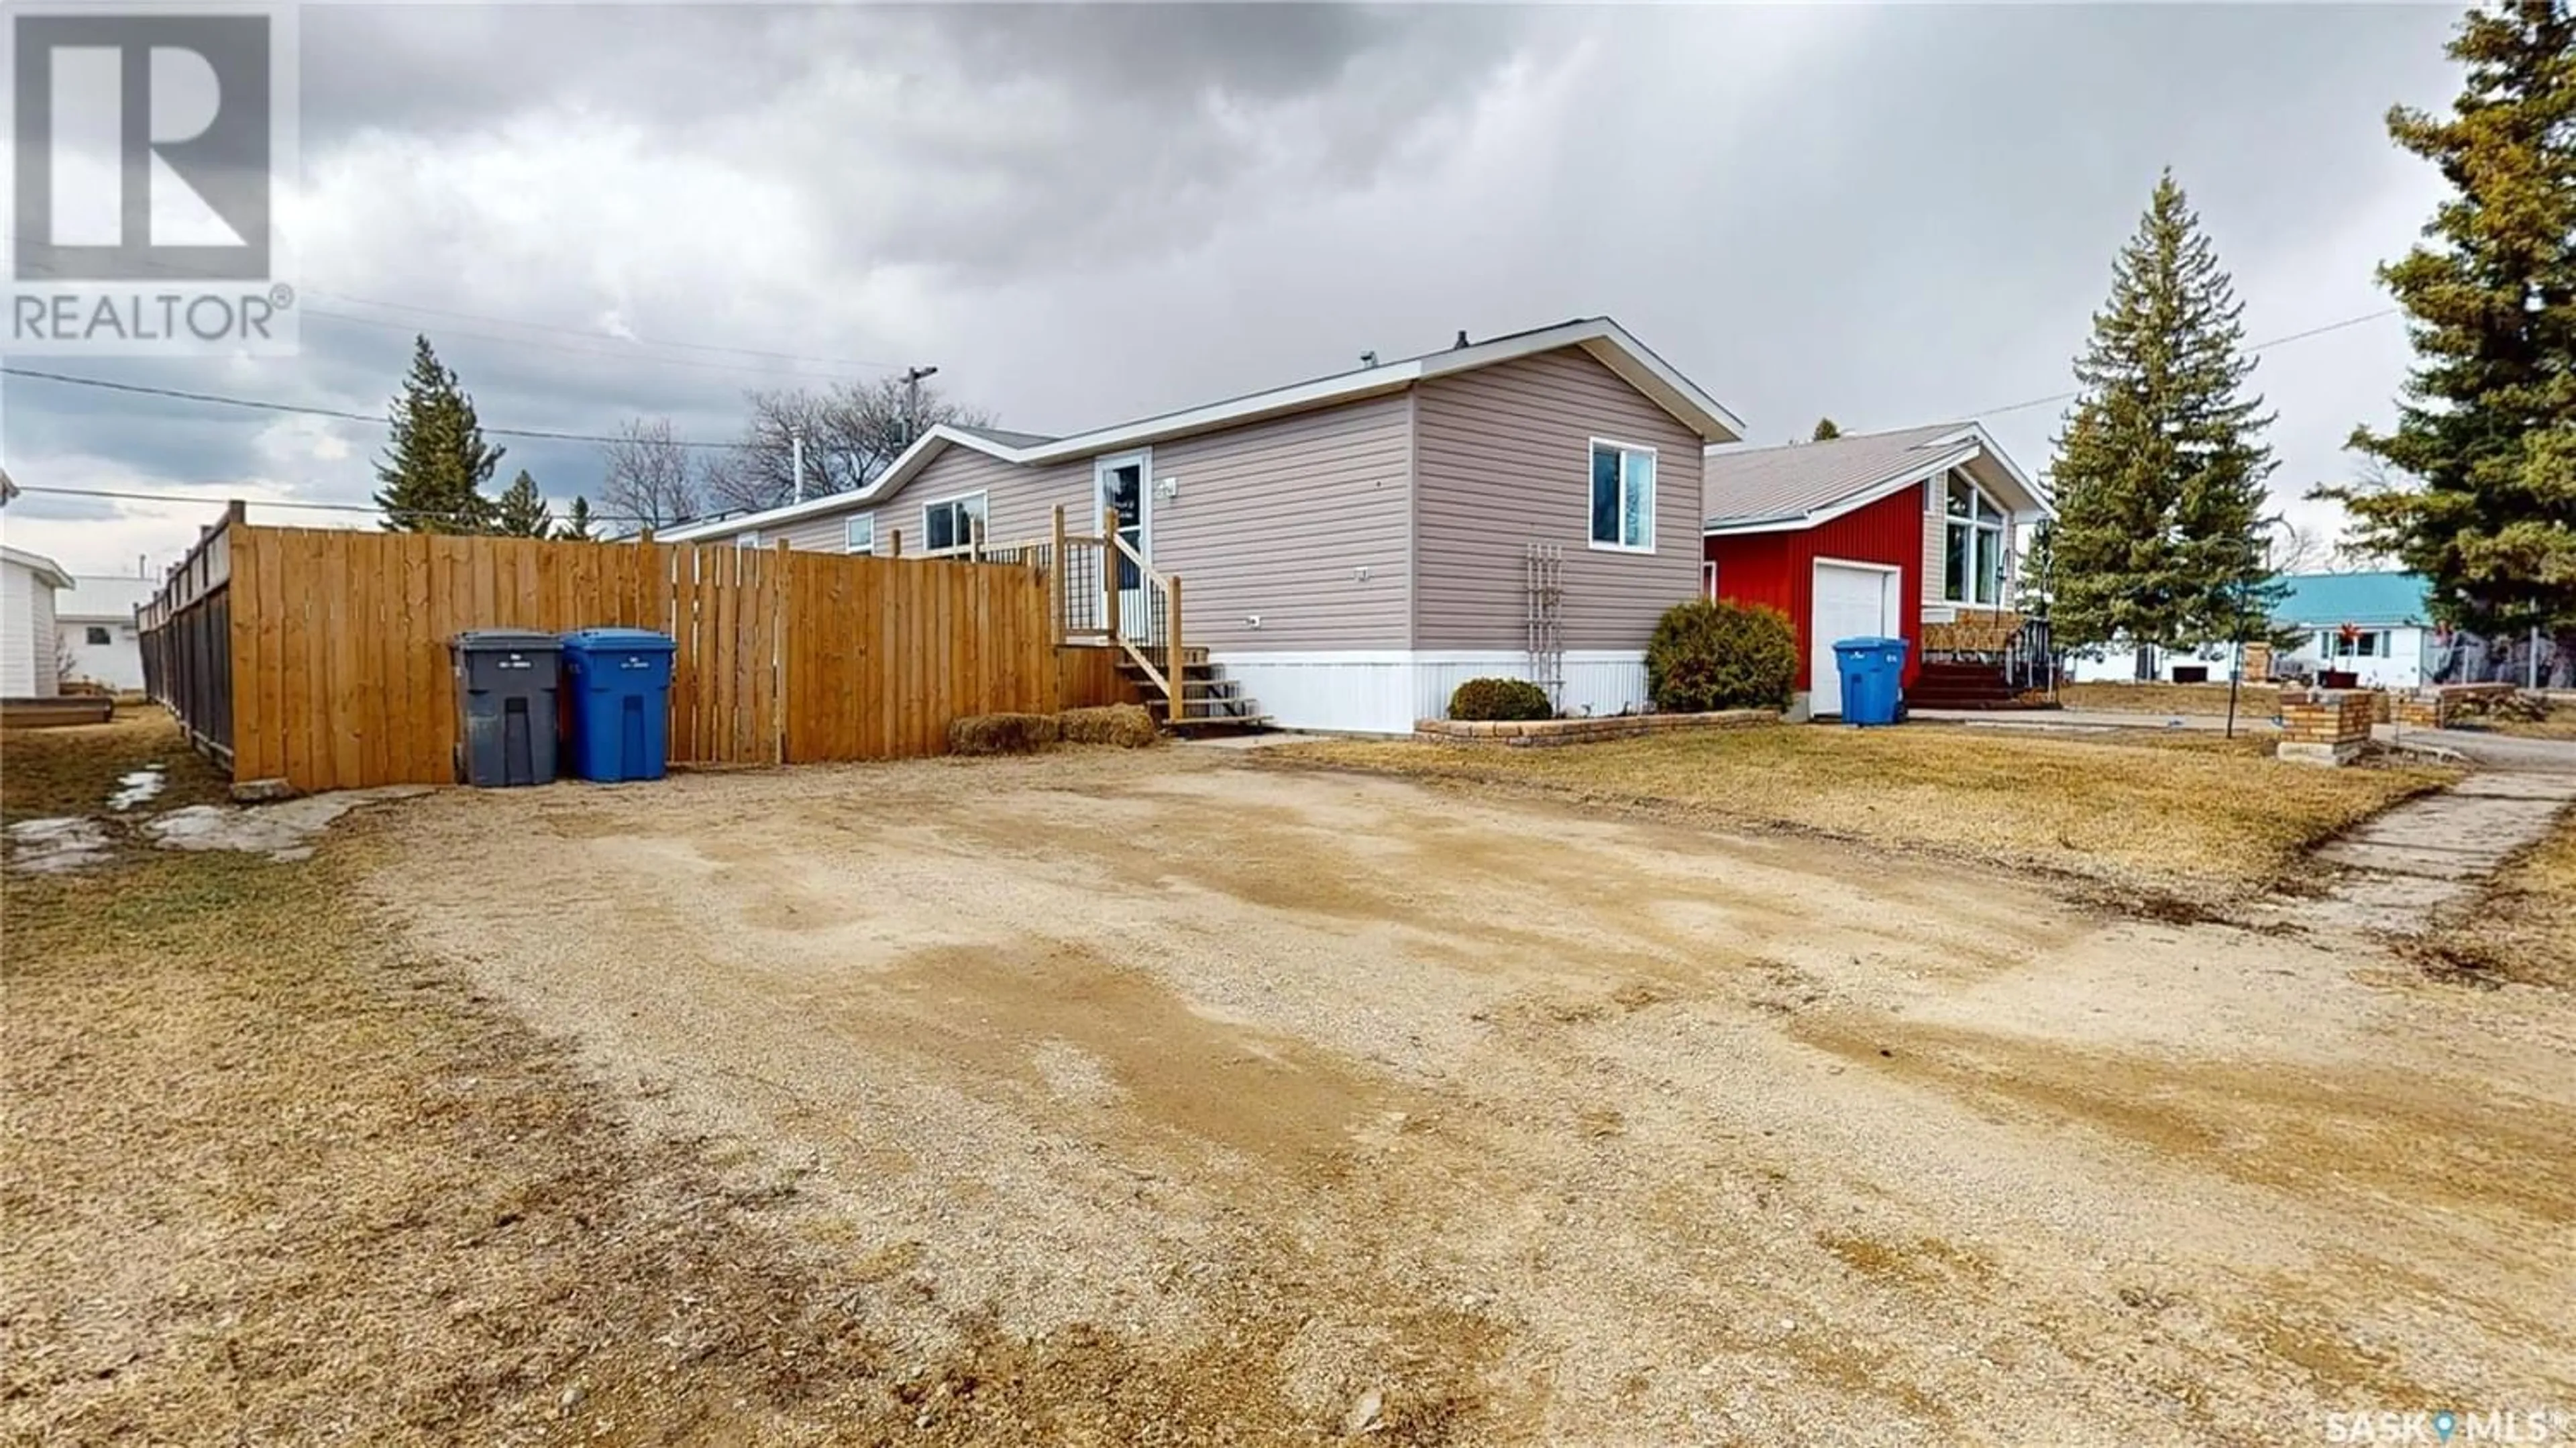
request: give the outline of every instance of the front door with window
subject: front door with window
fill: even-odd
[[[1095,468],[1097,498],[1095,516],[1105,521],[1114,513],[1117,537],[1139,558],[1150,561],[1149,488],[1150,454],[1141,452],[1099,459]],[[1122,634],[1140,642],[1151,637],[1148,600],[1137,564],[1121,553],[1115,554],[1112,568],[1105,570],[1120,592],[1119,609]]]

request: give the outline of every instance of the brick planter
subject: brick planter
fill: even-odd
[[[2332,766],[2351,762],[2368,742],[2375,709],[2374,692],[2303,690],[2283,688],[2279,704],[2283,735],[2275,751],[2281,759]]]
[[[2412,693],[2399,699],[2396,708],[2396,722],[2407,728],[2428,729],[2447,728],[2452,721],[2455,705],[2453,697],[2438,691]]]
[[[1465,721],[1425,719],[1416,722],[1415,737],[1444,743],[1522,747],[1549,747],[1678,732],[1748,727],[1781,722],[1779,711],[1746,709],[1700,713],[1665,713],[1528,721]]]

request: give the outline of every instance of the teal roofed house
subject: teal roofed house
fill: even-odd
[[[2411,689],[2437,684],[2550,681],[2576,674],[2546,637],[2490,639],[2437,625],[2430,614],[2428,582],[2419,574],[2387,571],[2282,575],[2278,580],[2288,590],[2271,611],[2275,626],[2306,635],[2274,659],[2274,675],[2305,678],[2326,670],[2352,674],[2361,688]],[[2226,680],[2234,666],[2234,649],[2222,643],[2197,649],[2160,652],[2118,646],[2077,653],[2067,660],[2068,677],[2078,682]]]
[[[2277,579],[2288,590],[2273,610],[2273,622],[2282,629],[2305,631],[2305,639],[2281,653],[2275,668],[2301,676],[2328,669],[2352,673],[2362,687],[2414,688],[2430,682],[2468,676],[2485,662],[2469,656],[2485,646],[2466,635],[2437,632],[2430,619],[2425,579],[2403,572],[2286,574]],[[2156,652],[2113,647],[2069,659],[2070,677],[2080,682],[2225,680],[2234,669],[2234,650],[2223,643],[2197,649]]]
[[[2430,624],[2427,583],[2420,575],[2397,572],[2287,575],[2282,580],[2290,589],[2273,610],[2275,621],[2286,626],[2333,628],[2346,623],[2378,627],[2424,626]]]
[[[2426,683],[2443,660],[2437,660],[2424,577],[2402,572],[2284,575],[2280,580],[2289,590],[2273,608],[2273,621],[2282,628],[2308,631],[2306,640],[2283,655],[2284,666],[2352,672],[2360,686],[2412,689]],[[2450,636],[2445,636],[2443,649],[2457,649]]]

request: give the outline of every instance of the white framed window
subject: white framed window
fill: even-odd
[[[1590,545],[1595,549],[1642,552],[1654,551],[1656,449],[1595,437],[1590,446]]]
[[[755,529],[745,531],[737,535],[735,541],[737,548],[744,549],[758,549],[761,545],[761,536],[759,531]]]
[[[1712,560],[1704,560],[1702,568],[1703,597],[1709,601],[1714,602],[1718,600],[1718,565]]]
[[[112,643],[111,631],[105,626],[91,625],[85,628],[85,641],[87,646],[105,646]]]
[[[876,550],[876,516],[874,511],[850,516],[845,525],[845,552],[853,554],[874,554]]]
[[[977,529],[986,519],[987,494],[979,492],[957,497],[928,501],[923,504],[923,534],[926,553],[935,554],[967,551],[975,545]]]
[[[2320,632],[2317,636],[2319,655],[2330,658],[2389,657],[2387,632],[2383,630],[2365,630],[2348,639],[2339,629]]]
[[[1945,491],[1944,601],[1993,606],[2002,603],[2005,591],[2005,565],[2011,516],[1962,473],[1950,472]]]

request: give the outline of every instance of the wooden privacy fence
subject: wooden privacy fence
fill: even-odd
[[[155,690],[198,733],[212,733],[208,711],[224,715],[236,781],[279,779],[300,791],[453,780],[457,716],[448,640],[466,629],[622,626],[663,630],[676,640],[668,743],[674,762],[753,764],[908,757],[944,752],[948,722],[965,713],[1056,710],[1062,692],[1044,574],[1025,566],[646,543],[600,543],[253,527],[232,521],[221,557],[229,577],[208,586],[228,596],[225,696]],[[153,628],[158,601],[145,620],[159,639],[185,612],[176,606]]]
[[[229,557],[233,528],[241,516],[241,505],[233,504],[225,524],[205,530],[183,563],[173,568],[153,601],[137,611],[138,642],[147,697],[170,708],[183,724],[194,746],[228,766],[232,760],[233,715]]]

